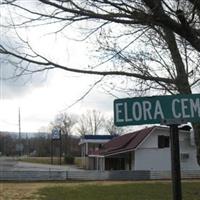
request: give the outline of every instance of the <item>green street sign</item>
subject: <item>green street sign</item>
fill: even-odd
[[[159,124],[167,120],[172,121],[196,122],[200,122],[200,94],[192,94],[190,95],[177,95],[163,96],[141,97],[132,98],[116,99],[114,102],[114,122],[116,126],[140,125],[145,124]]]

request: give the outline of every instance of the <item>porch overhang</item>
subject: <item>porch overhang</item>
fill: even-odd
[[[108,154],[104,154],[104,157],[108,157],[120,154],[128,153],[136,150],[136,148],[133,149],[125,150],[109,153]]]
[[[102,155],[88,155],[88,157],[97,158],[104,158],[106,156]]]

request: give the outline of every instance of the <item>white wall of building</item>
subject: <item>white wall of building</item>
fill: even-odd
[[[136,149],[135,154],[134,170],[153,170],[157,171],[168,170],[166,171],[171,170],[171,155],[170,148],[158,148],[158,136],[160,135],[169,136],[169,130],[165,128],[158,128]],[[200,166],[197,164],[196,157],[196,153],[195,146],[192,146],[190,140],[190,135],[185,131],[180,131],[179,133],[180,149],[180,153],[183,154],[189,154],[189,158],[181,159],[181,169],[184,170],[200,170]]]
[[[166,148],[160,149],[159,151],[155,148],[150,148],[148,149],[138,149],[135,153],[135,170],[152,170],[150,171],[170,170],[171,168],[170,154],[169,147],[168,149]]]

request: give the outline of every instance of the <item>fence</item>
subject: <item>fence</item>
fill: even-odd
[[[149,180],[150,178],[150,172],[148,171],[91,171],[87,170],[89,171],[71,171],[67,172],[67,179],[76,180]]]
[[[43,181],[54,180],[66,180],[66,172],[64,171],[1,171],[0,174],[0,181],[40,181],[45,180]]]
[[[14,181],[35,181],[48,180],[46,181],[53,180],[106,180],[153,180],[166,179],[170,179],[171,177],[170,171],[91,171],[87,170],[89,171],[1,171],[0,174],[0,180],[3,181],[7,180],[9,181],[13,180]],[[182,174],[182,178],[185,179],[200,179],[200,171],[183,171]]]
[[[171,179],[171,171],[151,171],[150,174],[150,179],[156,180],[156,179],[160,180],[158,179]],[[182,179],[200,179],[200,170],[190,170],[186,171],[181,171],[181,175]]]

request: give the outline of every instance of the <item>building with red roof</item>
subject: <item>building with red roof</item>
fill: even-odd
[[[162,171],[171,171],[171,155],[170,150],[169,127],[154,126],[146,128],[130,133],[115,137],[101,146],[101,148],[95,150],[88,155],[89,163],[89,169],[96,170],[139,170]],[[191,135],[190,131],[186,130],[180,130],[179,133],[180,148],[181,168],[183,170],[200,170],[196,160],[196,149],[194,144],[191,140]]]

